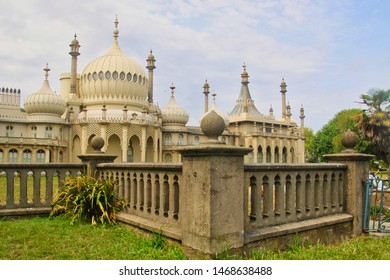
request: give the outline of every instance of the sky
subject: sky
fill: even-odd
[[[190,115],[189,125],[199,125],[199,120],[204,112],[203,84],[207,78],[211,93],[216,93],[216,105],[219,110],[228,113],[233,109],[239,94],[244,62],[249,76],[249,85],[251,96],[260,112],[267,115],[271,104],[277,119],[282,118],[280,84],[283,77],[287,84],[287,100],[291,107],[292,117],[299,125],[299,111],[302,104],[305,109],[305,126],[318,132],[339,110],[364,107],[358,103],[360,95],[373,88],[390,89],[390,0],[214,0],[118,0],[114,1],[98,0],[52,0],[0,0],[0,87],[16,88],[22,91],[22,101],[29,95],[39,90],[44,79],[44,68],[47,62],[50,68],[49,81],[52,89],[60,94],[60,73],[70,72],[69,44],[76,33],[81,46],[77,65],[80,73],[90,61],[103,54],[112,46],[115,16],[119,21],[119,46],[126,55],[146,67],[146,58],[152,48],[156,61],[156,68],[154,72],[154,101],[162,108],[167,105],[170,95],[170,87],[173,81],[175,88],[175,99]]]

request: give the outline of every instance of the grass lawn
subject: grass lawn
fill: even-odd
[[[171,242],[157,233],[151,234],[122,225],[110,226],[94,226],[78,223],[71,227],[69,219],[58,217],[53,218],[39,218],[16,220],[0,220],[0,259],[5,260],[117,260],[171,260],[194,259],[207,259],[207,257],[191,253],[176,242]],[[363,236],[358,238],[354,238],[337,245],[327,246],[320,244],[309,246],[303,246],[296,244],[291,245],[287,250],[274,252],[262,250],[254,251],[252,255],[247,257],[226,252],[217,255],[215,259],[253,259],[278,260],[390,260],[390,238],[378,238]]]
[[[140,234],[123,226],[94,226],[78,223],[72,226],[70,224],[70,220],[60,217],[53,218],[38,218],[18,220],[0,220],[0,259],[25,260],[108,260],[131,259],[137,260],[148,259],[158,260],[179,259],[185,259],[184,254],[179,245],[172,245],[164,238],[158,234]]]

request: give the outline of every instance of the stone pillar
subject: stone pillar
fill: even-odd
[[[97,164],[102,163],[107,163],[114,162],[117,156],[115,155],[108,155],[101,151],[104,145],[104,140],[101,136],[96,136],[91,139],[91,145],[94,150],[93,153],[80,155],[78,156],[82,161],[82,162],[87,164],[86,174],[88,175],[95,176],[95,174],[97,170]]]
[[[357,136],[352,132],[349,129],[343,136],[341,140],[343,145],[346,149],[337,154],[324,155],[324,158],[330,163],[341,163],[347,165],[348,167],[345,189],[345,212],[353,216],[353,235],[360,235],[363,231],[364,203],[365,205],[365,183],[369,175],[369,161],[375,156],[359,153],[352,148],[357,144]]]
[[[218,141],[218,135],[222,134],[225,125],[223,119],[212,109],[202,120],[201,128],[209,140],[201,145],[183,147],[179,150],[183,159],[183,180],[180,198],[182,229],[182,244],[209,254],[214,254],[220,252],[226,248],[238,248],[244,246],[244,190],[245,186],[244,171],[244,156],[252,150],[251,148],[228,146]],[[216,128],[212,126],[221,126],[222,130],[214,134]],[[204,128],[209,125],[210,130]]]

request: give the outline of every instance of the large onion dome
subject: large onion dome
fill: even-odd
[[[40,90],[28,96],[24,102],[24,108],[28,114],[43,114],[56,115],[60,116],[65,113],[66,107],[66,102],[62,98],[62,97],[53,92],[49,84],[48,77],[48,73],[50,70],[47,64],[44,69],[45,73],[45,79],[42,86]]]
[[[162,120],[162,124],[165,125],[176,125],[185,126],[187,123],[189,119],[189,115],[187,111],[177,104],[177,103],[174,97],[174,92],[175,86],[174,88],[173,82],[171,88],[170,86],[171,91],[171,95],[169,103],[164,107],[161,110]]]
[[[148,88],[148,84],[147,77],[142,67],[135,61],[127,57],[121,50],[118,43],[118,20],[115,20],[114,39],[112,47],[103,55],[93,60],[86,66],[81,75],[80,96],[84,101],[84,105],[89,105],[114,104],[123,106],[124,103],[133,105],[140,108],[147,106]]]

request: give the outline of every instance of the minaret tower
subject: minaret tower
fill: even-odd
[[[79,50],[80,46],[75,33],[74,38],[69,46],[70,46],[70,50],[69,54],[70,54],[72,58],[71,61],[71,75],[70,94],[69,99],[71,100],[78,96],[77,95],[77,58],[80,54]]]
[[[203,112],[207,113],[209,109],[208,106],[209,108],[208,94],[210,93],[209,89],[209,85],[207,80],[206,78],[203,88],[204,89],[203,93],[205,97],[204,98],[204,105],[205,111]]]
[[[301,122],[300,124],[302,132],[304,131],[304,118],[305,120],[304,108],[302,104],[301,106],[300,113],[300,118]]]
[[[287,89],[286,91],[287,85],[283,77],[280,87],[281,88],[280,92],[282,93],[282,118],[285,119],[287,115],[286,100],[286,95]]]
[[[249,91],[248,86],[249,82],[248,80],[249,76],[247,72],[246,71],[246,66],[244,62],[243,66],[244,70],[242,74],[241,75],[242,81],[243,99],[243,114],[248,113],[248,93]]]
[[[147,61],[147,67],[145,67],[149,70],[148,73],[148,100],[149,104],[152,104],[153,102],[153,70],[156,68],[155,63],[154,54],[153,56],[152,50],[150,50],[150,53],[146,61]]]

